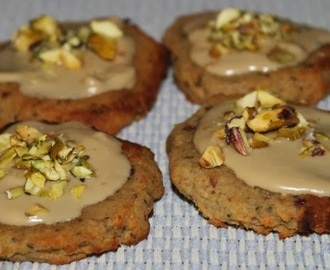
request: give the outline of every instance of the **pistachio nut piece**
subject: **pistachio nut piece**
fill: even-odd
[[[272,140],[270,138],[260,133],[254,133],[253,137],[249,140],[249,143],[252,149],[256,149],[266,147],[270,144],[268,143]]]
[[[88,161],[88,156],[84,154],[85,147],[70,140],[62,140],[63,135],[50,134],[46,135],[41,133],[35,128],[29,126],[19,125],[16,130],[16,134],[9,134],[5,133],[0,136],[0,147],[3,151],[0,151],[0,179],[7,175],[6,170],[9,166],[19,169],[25,170],[24,176],[26,182],[22,185],[23,193],[27,194],[55,199],[63,195],[70,177],[74,176],[78,179],[82,179],[94,177],[95,173],[93,167]],[[7,194],[8,198],[13,199],[18,197],[16,189],[8,189]]]
[[[48,15],[42,15],[30,21],[30,23],[31,29],[36,32],[42,33],[42,34],[46,35],[48,40],[53,42],[57,41],[60,37],[61,35],[61,31],[58,22],[52,17]]]
[[[116,24],[109,20],[93,20],[90,25],[93,33],[101,35],[108,38],[117,39],[123,36],[123,32],[120,29]]]
[[[67,186],[67,183],[68,182],[60,180],[62,181],[57,181],[52,184],[51,190],[48,191],[47,196],[48,197],[52,199],[57,199],[63,196],[64,193]]]
[[[247,121],[247,126],[255,132],[261,132],[261,133],[270,131],[278,129],[282,127],[288,127],[293,126],[299,123],[299,120],[297,116],[293,107],[285,105],[281,106],[278,106],[269,110],[265,110],[256,115],[253,119]]]
[[[15,32],[12,37],[12,42],[13,46],[17,51],[22,52],[27,52],[31,51],[31,48],[42,41],[44,36],[43,35],[43,34],[32,30],[27,27],[22,27],[22,28]]]
[[[91,34],[89,38],[87,44],[88,47],[100,57],[103,59],[108,60],[113,60],[115,57],[117,50],[117,44],[116,40],[97,34]]]
[[[215,27],[216,29],[220,29],[222,27],[240,16],[240,10],[236,8],[226,8],[220,12],[217,17],[215,23]]]
[[[24,140],[30,142],[37,139],[42,134],[35,128],[30,126],[22,125],[18,125],[16,129],[16,133]]]
[[[221,145],[215,144],[217,145],[212,145],[207,147],[199,161],[199,164],[204,168],[213,168],[219,166],[220,166],[224,163],[225,159],[222,149],[220,146]]]
[[[25,210],[25,215],[29,217],[31,217],[41,213],[45,213],[49,212],[49,210],[40,204],[38,203],[36,204],[35,204],[26,211]]]
[[[6,190],[6,194],[8,199],[14,199],[19,197],[24,194],[24,187],[22,186],[18,186],[20,187],[9,188],[11,189]]]
[[[70,192],[72,196],[76,199],[79,199],[83,194],[86,188],[86,185],[82,184],[77,184],[79,185],[76,185],[72,188],[71,188]]]

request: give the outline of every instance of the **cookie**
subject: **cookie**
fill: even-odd
[[[47,131],[48,136],[45,142],[52,140],[66,142],[71,145],[73,139],[85,146],[85,152],[80,157],[85,160],[86,155],[89,156],[88,162],[91,166],[84,166],[96,174],[89,178],[87,173],[73,177],[67,173],[69,179],[62,195],[58,187],[63,181],[57,180],[52,182],[47,181],[44,187],[40,189],[37,181],[32,189],[28,179],[37,180],[30,175],[35,172],[25,173],[26,181],[24,188],[25,194],[17,195],[17,185],[8,178],[23,170],[13,169],[6,169],[7,175],[0,181],[0,189],[7,191],[1,193],[0,200],[4,203],[0,206],[3,218],[0,223],[0,260],[44,262],[52,264],[63,264],[82,259],[88,256],[116,250],[120,245],[134,245],[147,237],[150,229],[149,219],[153,208],[153,203],[163,195],[164,190],[161,173],[154,159],[154,154],[147,148],[137,144],[115,138],[100,132],[96,132],[79,124],[71,122],[59,125],[41,125],[35,122],[24,122],[24,126],[20,126],[20,136],[27,133],[26,125],[35,128],[39,131]],[[55,151],[60,157],[65,151],[60,154],[56,145],[50,152]],[[21,159],[16,159],[16,168],[21,167]],[[66,138],[58,137],[53,135],[60,131]],[[42,142],[44,137],[39,135],[37,141]],[[42,168],[38,167],[37,172],[43,173]],[[85,191],[80,189],[81,185],[85,185]],[[24,170],[19,180],[24,179]],[[32,161],[34,169],[37,161]],[[34,132],[29,131],[30,139]],[[76,204],[78,208],[78,213],[74,208]],[[82,149],[80,145],[74,149]],[[55,189],[53,183],[58,183]],[[43,147],[36,146],[39,150]]]
[[[277,103],[263,112],[253,111],[254,105],[249,104],[243,115],[239,117],[235,99],[217,95],[202,106],[197,112],[184,122],[175,126],[167,140],[167,151],[169,159],[170,178],[176,189],[195,205],[208,222],[218,227],[236,226],[254,231],[261,234],[278,233],[281,238],[290,237],[297,234],[307,234],[315,232],[321,234],[330,232],[330,196],[329,173],[327,169],[330,155],[330,147],[329,112],[302,106],[296,108],[275,97],[269,104]],[[248,98],[242,99],[241,103],[266,104],[270,98],[268,94],[263,102],[256,101],[256,92],[252,92]]]
[[[330,58],[330,35],[327,31],[312,27],[294,23],[265,14],[254,13],[231,8],[227,8],[219,12],[203,12],[180,17],[168,27],[163,37],[164,43],[171,53],[175,80],[178,86],[185,94],[188,100],[195,103],[200,103],[212,96],[218,94],[229,95],[244,94],[256,88],[267,88],[272,87],[283,99],[293,102],[307,104],[315,104],[328,94],[330,82],[329,78]]]
[[[3,44],[0,49],[1,69],[0,76],[1,116],[0,127],[12,122],[32,120],[58,123],[69,121],[78,121],[89,126],[113,135],[132,122],[141,119],[152,107],[156,99],[161,82],[166,73],[168,62],[167,52],[164,47],[142,31],[138,26],[127,20],[111,19],[101,19],[83,23],[58,23],[52,17],[45,15],[31,21],[28,30],[24,27],[18,30],[12,42]],[[61,32],[54,39],[54,34],[46,36],[37,21],[52,22],[55,26],[51,28]],[[17,60],[14,65],[12,60],[7,62],[8,58]],[[18,47],[19,56],[13,46]],[[20,60],[22,54],[27,56]],[[31,29],[33,24],[37,30]],[[40,41],[39,36],[45,38]],[[92,28],[93,23],[97,25]]]

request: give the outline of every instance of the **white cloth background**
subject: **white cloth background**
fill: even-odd
[[[131,125],[118,134],[119,137],[148,146],[155,153],[155,157],[163,173],[166,191],[162,199],[155,204],[154,215],[150,218],[151,230],[147,239],[132,247],[122,246],[115,252],[108,252],[98,257],[92,256],[87,259],[58,267],[44,264],[26,262],[22,263],[0,262],[0,270],[30,269],[140,269],[244,269],[330,269],[330,235],[297,236],[281,241],[276,234],[261,236],[252,232],[234,228],[218,229],[206,222],[191,204],[181,199],[172,189],[169,178],[168,162],[165,150],[165,141],[173,126],[189,117],[199,106],[188,103],[174,83],[171,68],[162,86],[155,106],[146,118]],[[330,29],[330,0],[168,0],[58,0],[0,0],[0,40],[7,40],[13,31],[30,19],[41,14],[50,14],[61,20],[81,20],[110,15],[129,18],[157,40],[161,40],[163,32],[170,23],[179,15],[211,9],[217,10],[228,6],[232,6],[264,12],[269,12],[301,22]],[[321,108],[330,110],[330,96],[318,104]]]

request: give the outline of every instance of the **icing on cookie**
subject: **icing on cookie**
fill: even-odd
[[[34,127],[46,134],[52,133],[61,134],[67,139],[73,140],[85,146],[85,154],[89,156],[88,162],[92,165],[95,172],[95,177],[82,181],[71,175],[68,178],[67,187],[64,193],[61,197],[55,199],[47,196],[29,195],[24,194],[16,198],[8,199],[6,191],[12,188],[24,185],[25,180],[24,175],[24,170],[13,168],[6,168],[7,175],[0,180],[0,223],[14,225],[32,225],[38,223],[44,223],[49,224],[57,222],[64,222],[79,217],[83,208],[102,201],[116,192],[127,180],[130,174],[131,167],[128,158],[121,153],[121,143],[116,139],[101,132],[97,132],[78,123],[73,122],[57,125],[50,125],[33,122],[25,122],[24,124]],[[71,191],[74,186],[84,184],[85,189],[80,198],[71,195]],[[23,214],[34,205],[40,205],[48,211],[38,211],[35,215],[29,215]],[[12,133],[15,130],[16,126],[13,126],[4,132]]]
[[[217,166],[221,166],[222,162],[234,171],[237,177],[245,181],[248,185],[255,186],[274,192],[296,194],[312,194],[320,196],[330,196],[330,172],[328,168],[330,161],[330,120],[329,113],[314,108],[299,106],[294,107],[308,122],[307,126],[303,119],[300,115],[298,123],[304,124],[303,133],[296,136],[300,138],[294,139],[280,136],[274,131],[269,131],[269,134],[263,132],[263,135],[271,138],[264,147],[259,147],[251,150],[252,146],[247,146],[246,152],[241,151],[242,147],[233,147],[232,138],[228,139],[224,134],[220,135],[219,131],[226,124],[227,134],[230,126],[223,122],[223,116],[231,112],[235,112],[239,111],[235,100],[228,100],[215,106],[206,113],[201,120],[194,137],[194,143],[196,148],[202,155],[211,145],[211,158],[207,159],[208,163],[219,162]],[[325,151],[323,152],[310,148],[311,151],[307,150],[310,144],[305,141],[316,142],[317,140]],[[311,133],[318,133],[322,137],[319,141]],[[232,124],[233,127],[239,127],[240,124]],[[221,148],[212,148],[212,146],[217,146]],[[252,139],[248,137],[250,143]],[[218,154],[223,154],[223,158]]]

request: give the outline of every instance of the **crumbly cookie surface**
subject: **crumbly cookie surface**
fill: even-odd
[[[322,234],[330,232],[330,198],[311,195],[285,195],[250,186],[236,176],[234,171],[224,165],[214,168],[202,168],[199,164],[201,154],[195,147],[193,141],[194,135],[201,119],[207,111],[220,101],[224,100],[225,96],[215,96],[192,116],[184,122],[177,125],[170,134],[167,141],[167,152],[169,157],[170,177],[174,185],[188,200],[192,201],[197,208],[210,223],[218,227],[224,227],[231,225],[253,230],[258,233],[265,234],[272,232],[277,232],[281,238],[289,237],[298,234],[308,234],[314,232]]]
[[[195,103],[201,103],[210,97],[217,94],[231,95],[240,94],[244,94],[255,88],[269,88],[271,85],[277,93],[285,100],[298,103],[309,104],[315,104],[328,94],[330,83],[329,74],[330,64],[330,45],[327,44],[310,54],[302,63],[294,66],[281,68],[277,70],[266,73],[261,73],[257,72],[231,76],[220,76],[210,73],[192,61],[190,56],[191,44],[188,39],[187,30],[191,30],[200,27],[205,26],[210,20],[216,16],[217,12],[205,12],[179,17],[166,31],[163,38],[165,44],[171,53],[175,79],[178,86],[185,94],[188,100]]]
[[[70,221],[49,225],[41,224],[33,226],[13,226],[0,224],[0,256],[1,260],[20,261],[29,261],[46,262],[52,264],[63,264],[82,259],[90,255],[99,254],[111,250],[115,250],[121,245],[133,245],[146,238],[150,227],[148,220],[153,208],[153,203],[162,196],[164,191],[161,173],[154,159],[154,155],[148,148],[122,140],[122,151],[128,158],[132,166],[131,175],[125,184],[113,195],[101,202],[84,208],[80,216]]]
[[[168,62],[168,57],[165,48],[160,44],[147,35],[135,25],[128,21],[123,22],[123,31],[128,35],[132,37],[136,45],[136,51],[133,62],[136,72],[137,79],[135,85],[130,89],[120,89],[112,91],[86,98],[78,99],[63,99],[35,98],[21,93],[19,84],[12,82],[4,82],[0,83],[0,95],[1,99],[0,118],[0,128],[13,122],[30,120],[43,121],[54,123],[59,123],[69,121],[78,121],[86,125],[107,133],[113,135],[117,133],[124,127],[130,124],[132,121],[141,119],[152,107],[156,99],[161,82],[166,73]],[[1,45],[0,50],[4,48],[5,45]]]

